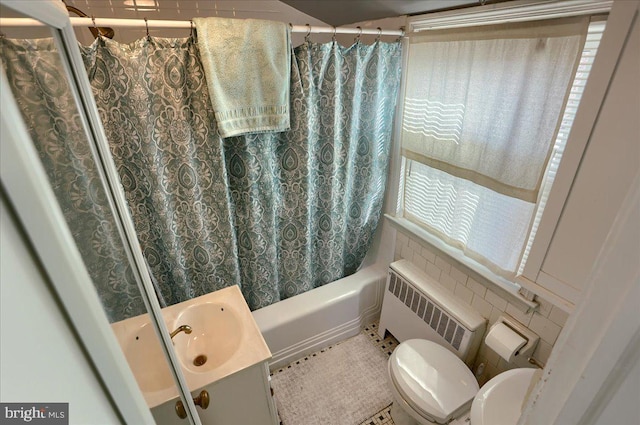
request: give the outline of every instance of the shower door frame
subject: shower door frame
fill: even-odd
[[[73,325],[124,421],[128,423],[153,423],[153,419],[106,317],[96,292],[51,187],[8,84],[4,70],[1,71],[1,83],[3,153],[0,174],[3,189],[6,193],[53,284]],[[180,397],[186,408],[189,424],[202,425],[173,347],[144,259],[110,150],[78,47],[78,43],[67,12],[61,3],[51,0],[44,2],[31,2],[0,0],[1,4],[27,17],[40,21],[51,29],[85,133],[90,148],[96,162],[106,194],[145,305],[170,367]]]

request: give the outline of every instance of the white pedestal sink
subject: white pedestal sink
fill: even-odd
[[[471,408],[470,417],[472,425],[516,425],[521,415],[522,407],[531,387],[537,380],[541,374],[541,369],[523,368],[509,370],[497,375],[483,386],[475,397]]]

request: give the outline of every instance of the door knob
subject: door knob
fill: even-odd
[[[203,409],[207,409],[209,405],[210,401],[210,396],[206,390],[202,390],[198,396],[193,399],[195,405],[199,406]],[[183,419],[187,417],[187,414],[184,406],[181,400],[176,402],[175,411],[179,418]]]

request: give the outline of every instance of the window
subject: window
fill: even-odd
[[[548,197],[604,27],[604,21],[588,23],[588,18],[570,19],[447,31],[413,37],[410,44],[402,130],[402,166],[397,216],[409,220],[503,278],[513,280],[525,261]]]

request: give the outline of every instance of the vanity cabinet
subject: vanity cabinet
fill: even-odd
[[[267,362],[262,362],[237,372],[218,381],[192,392],[194,398],[198,396],[203,389],[209,393],[210,403],[207,409],[196,407],[198,414],[203,425],[277,425],[277,413],[269,382],[269,371]],[[186,425],[187,419],[178,418],[175,409],[177,399],[173,399],[151,409],[154,419],[158,425]]]
[[[196,412],[202,425],[277,425],[276,407],[271,393],[268,363],[272,355],[246,303],[238,286],[234,285],[162,309],[163,320],[169,329],[176,329],[171,333],[174,350],[187,386],[194,400],[204,391],[208,392],[209,404],[206,409],[196,405]],[[141,315],[112,324],[112,328],[139,383],[146,401],[157,424],[164,425],[187,425],[188,419],[179,418],[175,405],[180,401],[177,388],[171,379],[170,371],[157,366],[164,355],[149,323],[148,315]]]

